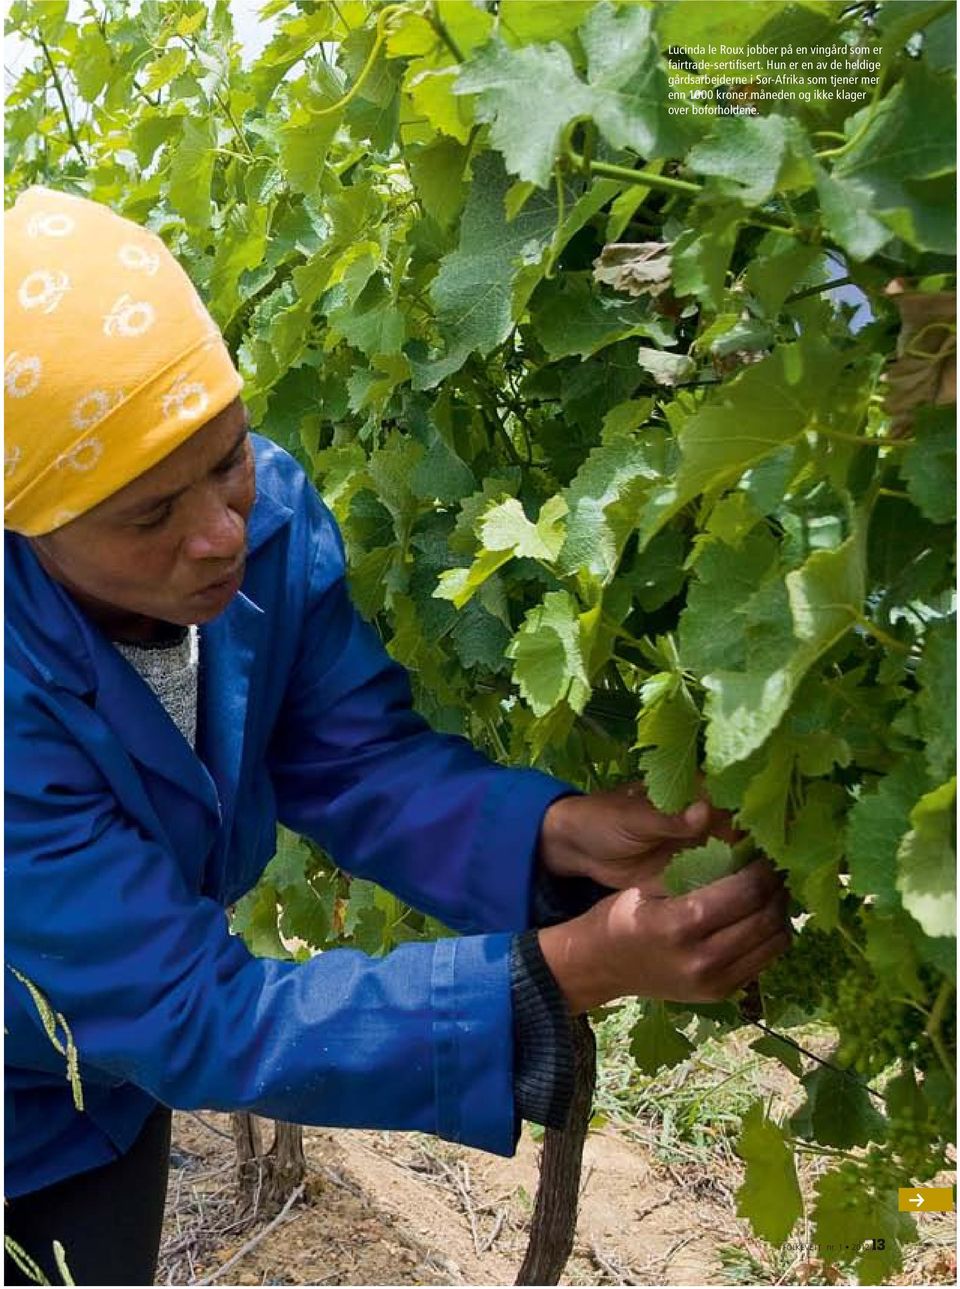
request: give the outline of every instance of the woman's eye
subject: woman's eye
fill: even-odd
[[[245,445],[242,445],[237,452],[217,467],[217,473],[223,475],[227,474],[243,464],[246,456],[245,449]]]
[[[141,531],[159,528],[170,516],[172,512],[172,502],[164,505],[161,509],[145,519],[137,521],[134,526]]]

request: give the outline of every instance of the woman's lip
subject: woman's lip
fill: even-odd
[[[208,584],[193,594],[200,596],[215,594],[229,590],[233,593],[238,590],[243,578],[244,569],[242,565],[231,574]]]

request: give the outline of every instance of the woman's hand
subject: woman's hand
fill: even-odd
[[[574,1015],[628,994],[680,1002],[711,1002],[727,998],[789,947],[788,896],[781,879],[767,860],[757,860],[738,872],[677,898],[648,897],[635,887],[607,897],[580,917],[537,932],[542,953]]]
[[[645,895],[667,895],[659,877],[671,858],[682,849],[702,844],[711,834],[733,842],[737,837],[728,813],[714,808],[705,800],[699,800],[679,814],[667,815],[653,808],[641,783],[631,783],[606,791],[580,796],[568,796],[554,801],[545,813],[540,833],[539,860],[555,876],[584,876],[613,889],[636,887]]]

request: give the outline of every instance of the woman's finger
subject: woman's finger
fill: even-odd
[[[675,897],[673,903],[676,917],[696,929],[698,936],[704,939],[725,927],[732,927],[764,908],[775,893],[783,890],[783,880],[767,859],[758,859],[736,872],[682,896]]]
[[[728,966],[723,973],[723,979],[726,986],[724,996],[728,996],[755,978],[768,966],[789,949],[793,937],[789,930],[782,929]]]

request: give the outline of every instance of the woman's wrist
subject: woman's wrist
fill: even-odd
[[[545,869],[555,877],[568,877],[585,875],[586,854],[581,843],[579,820],[583,799],[580,795],[568,795],[552,802],[545,812],[542,820],[538,848],[538,859]]]
[[[588,913],[557,925],[540,929],[537,933],[541,953],[571,1013],[578,1015],[618,996],[619,992],[612,978],[609,953],[605,952],[605,939],[601,925]]]

